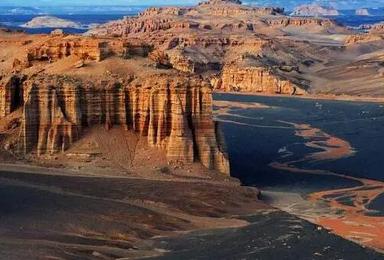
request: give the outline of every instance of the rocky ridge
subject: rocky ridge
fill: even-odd
[[[295,8],[291,15],[296,16],[315,16],[313,17],[322,16],[338,16],[339,12],[335,9],[331,7],[327,7],[316,4],[311,4],[307,5],[302,5]]]
[[[175,70],[162,71],[143,64],[147,58],[150,47],[140,42],[116,39],[102,39],[73,36],[31,36],[25,35],[23,40],[16,41],[23,47],[23,53],[18,49],[19,58],[14,58],[12,67],[6,68],[13,76],[1,78],[3,83],[0,89],[0,119],[4,120],[18,110],[22,109],[19,138],[6,142],[7,149],[15,153],[26,154],[34,153],[38,156],[49,155],[67,151],[74,143],[82,138],[83,130],[98,125],[104,125],[107,130],[117,126],[134,131],[147,138],[148,145],[164,150],[169,162],[187,164],[200,162],[209,169],[217,170],[229,175],[229,162],[217,126],[213,121],[212,110],[212,88],[209,82],[197,76],[191,77]],[[122,70],[107,59],[114,59],[124,65],[133,64],[126,70]],[[98,78],[92,70],[102,70],[104,75]],[[80,70],[85,70],[80,76],[75,74]],[[137,65],[132,58],[141,60]],[[105,68],[102,62],[107,62],[109,67]],[[141,76],[143,69],[148,71]],[[83,66],[78,65],[80,60]]]
[[[341,39],[353,37],[349,30],[326,18],[292,17],[284,16],[280,8],[261,8],[244,6],[238,1],[216,1],[212,0],[193,7],[172,7],[150,8],[138,15],[107,23],[91,30],[84,36],[55,33],[48,35],[31,35],[3,32],[0,38],[1,56],[0,118],[5,121],[17,112],[23,114],[13,126],[19,130],[19,136],[10,138],[5,133],[1,140],[10,152],[42,156],[65,152],[81,139],[84,133],[95,126],[103,125],[107,129],[122,127],[140,134],[146,138],[149,145],[164,150],[169,161],[187,163],[198,161],[208,168],[229,173],[229,164],[218,128],[212,120],[212,90],[291,95],[306,95],[319,75],[323,78],[332,73],[322,75],[323,71],[316,69],[331,63],[326,57],[337,55],[345,49],[337,47],[348,45],[348,40],[344,42],[332,40],[335,33]],[[322,40],[331,39],[331,45],[322,45]]]
[[[111,22],[91,30],[86,34],[101,37],[113,36],[128,39],[139,38],[144,41],[152,43],[152,50],[149,54],[149,58],[156,62],[160,68],[173,68],[188,73],[200,74],[209,79],[218,75],[223,75],[223,68],[240,66],[244,56],[254,56],[257,61],[257,65],[247,65],[250,70],[260,70],[265,71],[278,81],[282,78],[289,81],[291,77],[294,83],[280,83],[285,86],[290,84],[290,90],[282,91],[277,91],[286,94],[302,94],[306,92],[307,86],[301,82],[299,73],[281,70],[270,70],[271,60],[275,67],[294,67],[297,60],[283,60],[277,53],[285,51],[283,45],[277,50],[273,48],[279,45],[278,37],[286,35],[286,30],[294,30],[302,28],[314,28],[318,31],[337,30],[342,29],[333,21],[326,18],[289,17],[283,15],[284,10],[279,8],[266,8],[252,7],[241,5],[239,1],[206,1],[193,8],[173,7],[151,8],[136,17],[127,17],[121,20]],[[223,89],[236,89],[241,92],[251,89],[258,89],[266,93],[275,93],[277,90],[270,90],[265,87],[227,88]],[[261,77],[257,82],[262,82],[267,79],[263,86],[271,86],[268,77]],[[257,78],[258,73],[252,75]]]
[[[356,34],[348,36],[345,41],[346,45],[351,45],[368,43],[373,42],[379,42],[383,40],[384,38],[384,24],[382,23],[378,23],[373,25],[372,25],[367,28],[367,32],[361,33]]]
[[[175,78],[160,74],[144,79],[128,79],[127,83],[111,78],[95,83],[66,77],[42,75],[25,83],[24,97],[25,101],[21,130],[21,147],[26,154],[37,149],[38,155],[65,152],[73,143],[81,138],[82,129],[96,125],[104,125],[108,130],[115,125],[122,125],[125,129],[135,131],[146,137],[150,146],[158,147],[164,149],[170,161],[189,163],[199,161],[209,169],[216,169],[224,173],[229,173],[228,161],[216,138],[216,127],[212,121],[211,108],[211,89],[209,84],[197,78],[186,78],[181,75]]]
[[[30,21],[21,26],[27,28],[81,28],[81,24],[72,21],[51,16],[39,16],[34,18]]]

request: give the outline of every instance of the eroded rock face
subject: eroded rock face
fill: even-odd
[[[45,39],[44,41],[40,41],[32,46],[28,48],[25,63],[30,65],[35,61],[48,61],[52,62],[71,56],[75,56],[83,60],[88,59],[88,60],[101,61],[110,56],[118,56],[126,58],[132,55],[146,57],[153,47],[138,39],[130,39],[129,41],[121,39],[100,39],[88,37],[82,37],[58,35],[54,35]]]
[[[17,109],[22,106],[23,102],[23,93],[22,84],[24,80],[24,76],[16,74],[6,78],[1,81],[0,90],[0,119],[7,116]]]
[[[216,136],[217,130],[212,118],[212,99],[211,86],[206,82],[196,77],[172,76],[158,74],[146,79],[123,80],[111,79],[95,83],[72,78],[47,76],[28,81],[25,87],[25,100],[23,120],[21,134],[21,146],[24,152],[28,153],[36,150],[39,155],[56,153],[67,149],[81,137],[82,129],[102,124],[108,129],[116,125],[121,125],[128,129],[136,131],[147,137],[149,145],[166,150],[167,156],[170,161],[190,163],[198,160],[209,169],[216,169],[229,175],[229,164],[227,156],[221,147]]]
[[[331,7],[327,7],[316,4],[310,4],[308,5],[302,5],[297,7],[292,14],[292,15],[297,16],[338,16],[339,14],[339,12],[335,9]]]
[[[52,61],[64,58],[73,55],[77,56],[81,58],[87,58],[98,61],[102,60],[106,55],[106,43],[102,41],[97,39],[81,38],[67,38],[58,36],[60,37],[52,37],[41,44],[31,47],[28,51],[27,58],[29,61],[40,60],[50,60]]]
[[[281,26],[285,27],[290,26],[298,26],[296,27],[305,26],[315,26],[326,27],[335,26],[335,22],[329,19],[325,18],[318,18],[298,17],[272,17],[274,18],[269,18],[265,19],[265,22],[271,26]]]
[[[258,64],[251,69],[267,71],[271,77],[281,78],[279,74],[273,75],[276,70],[269,70],[269,66],[292,66],[293,63],[300,64],[301,56],[293,62],[290,56],[294,56],[301,51],[288,50],[287,45],[280,44],[280,39],[297,31],[311,32],[329,34],[332,30],[344,34],[344,29],[328,18],[300,17],[290,17],[284,15],[284,10],[279,8],[267,8],[247,6],[236,0],[213,0],[200,3],[198,6],[185,8],[179,7],[150,8],[136,17],[129,17],[102,25],[89,31],[88,34],[100,37],[117,37],[129,40],[138,38],[152,45],[152,49],[149,53],[149,58],[156,64],[157,68],[168,69],[175,69],[186,73],[197,74],[209,79],[214,75],[220,74],[227,64],[241,67],[241,61],[244,56],[254,56]],[[288,72],[284,80],[291,81],[290,85],[303,89],[308,87],[301,82],[307,82],[298,71]],[[253,86],[253,89],[268,89],[262,86]],[[294,91],[277,91],[283,93],[299,93]],[[308,49],[314,48],[310,45]]]
[[[221,90],[225,91],[248,92],[253,92],[275,94],[286,94],[290,95],[301,94],[305,94],[302,90],[290,81],[281,78],[275,75],[269,70],[262,67],[244,67],[228,66],[223,69],[222,74],[214,80],[214,84],[215,88]]]
[[[271,15],[284,14],[284,8],[262,7],[253,7],[241,6],[242,2],[238,0],[211,0],[203,2],[198,5],[203,8],[212,8],[210,11],[211,14],[217,16],[231,16],[252,15]]]
[[[330,19],[302,17],[289,17],[282,14],[282,9],[248,7],[235,0],[212,0],[193,7],[184,8],[179,7],[150,8],[136,17],[128,17],[102,25],[90,31],[87,36],[57,34],[47,35],[28,35],[24,34],[0,36],[0,47],[5,47],[10,54],[0,52],[0,118],[8,116],[16,110],[23,111],[19,148],[23,153],[52,154],[66,150],[81,138],[87,128],[103,124],[107,130],[117,125],[140,133],[147,138],[149,145],[163,149],[171,161],[191,162],[200,161],[208,168],[217,169],[225,173],[229,172],[228,160],[222,147],[219,131],[212,118],[212,85],[219,90],[294,95],[304,94],[316,77],[308,76],[315,64],[325,65],[330,63],[327,57],[340,50],[327,46],[319,46],[317,35],[331,36],[332,32],[349,33]],[[333,37],[320,37],[326,39]]]
[[[360,28],[365,30],[366,32],[348,36],[345,41],[345,44],[348,45],[362,44],[376,42],[381,42],[384,38],[384,24],[382,23],[377,23],[379,24],[370,25],[362,28]]]
[[[384,37],[383,35],[375,34],[355,34],[357,35],[348,36],[345,41],[346,46],[358,44],[367,43],[378,41],[380,41],[384,39]]]
[[[49,16],[40,16],[34,18],[30,21],[21,26],[27,28],[81,28],[81,24],[73,22],[69,20],[62,19],[57,17]]]

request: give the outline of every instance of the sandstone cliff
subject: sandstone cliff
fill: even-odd
[[[383,40],[384,38],[384,36],[376,34],[358,34],[349,36],[345,39],[345,43],[347,46],[356,44],[369,43]]]
[[[51,60],[51,61],[74,55],[80,58],[87,59],[87,58],[99,61],[105,56],[105,52],[103,48],[104,43],[99,40],[76,38],[78,39],[66,39],[62,37],[54,37],[48,40],[37,46],[31,47],[28,52],[27,57],[28,61],[41,60]]]
[[[149,145],[165,149],[169,161],[188,163],[199,161],[209,169],[216,169],[229,175],[229,166],[228,159],[217,139],[217,130],[212,118],[212,96],[210,84],[199,79],[181,76],[173,77],[166,75],[158,74],[146,79],[137,79],[125,81],[110,79],[95,83],[72,78],[56,76],[41,76],[26,83],[24,97],[25,101],[20,140],[24,154],[37,150],[38,155],[51,154],[66,150],[81,137],[82,129],[98,125],[104,125],[108,129],[116,125],[121,125],[128,129],[138,132],[147,138]]]
[[[25,78],[21,75],[16,74],[8,77],[4,79],[0,82],[0,119],[7,116],[13,112],[22,105],[23,101],[23,94],[21,85]]]
[[[342,48],[344,37],[333,37],[333,32],[352,37],[350,31],[325,18],[289,17],[282,14],[283,10],[278,8],[259,8],[242,5],[236,0],[212,0],[193,7],[172,7],[150,8],[135,17],[128,17],[102,25],[90,31],[87,36],[55,34],[49,35],[37,35],[15,34],[0,35],[0,118],[8,117],[17,111],[23,114],[18,146],[23,153],[47,155],[65,151],[79,143],[89,130],[101,125],[113,131],[114,126],[121,126],[144,136],[149,145],[166,151],[169,161],[191,162],[199,161],[209,168],[229,173],[228,160],[220,142],[219,130],[212,119],[212,85],[218,90],[252,92],[272,94],[299,95],[311,91],[312,83],[318,81],[320,86],[324,85],[323,80],[333,71],[321,74],[317,72],[333,63],[332,56],[354,57],[354,53],[343,53],[355,48]],[[359,41],[358,37],[349,39],[350,43]]]
[[[360,44],[378,42],[382,41],[384,38],[384,24],[380,23],[372,25],[371,25],[361,28],[362,29],[366,31],[366,32],[353,35],[348,35],[350,36],[346,37],[345,44],[348,45]]]
[[[263,67],[246,67],[230,66],[226,66],[223,70],[220,76],[213,81],[214,87],[217,89],[225,91],[246,92],[252,92],[274,94],[282,94],[295,95],[304,94],[304,91],[293,83],[281,77],[277,76],[270,69],[266,69]]]
[[[282,27],[293,26],[299,27],[302,26],[312,26],[329,27],[336,26],[336,23],[330,19],[324,18],[318,18],[298,17],[269,17],[264,20],[268,25],[273,26],[284,26]]]
[[[22,27],[31,28],[81,28],[81,24],[72,21],[51,16],[40,16],[34,18],[30,21],[22,25]]]

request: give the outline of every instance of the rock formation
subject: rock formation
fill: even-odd
[[[276,91],[284,94],[303,93],[307,86],[302,85],[302,80],[298,79],[291,82],[291,77],[300,78],[299,72],[289,72],[290,75],[286,76],[276,70],[269,70],[270,63],[277,67],[286,65],[293,66],[301,59],[289,60],[283,59],[286,46],[280,45],[276,37],[282,36],[286,34],[285,30],[299,30],[302,26],[306,30],[314,30],[318,32],[339,31],[345,30],[328,18],[288,17],[283,15],[284,10],[279,8],[264,8],[245,6],[239,1],[211,1],[201,2],[197,7],[171,7],[151,8],[143,12],[136,17],[126,17],[121,20],[113,21],[90,30],[87,34],[99,37],[119,37],[127,40],[138,39],[151,44],[151,50],[148,54],[150,59],[155,62],[158,68],[174,69],[191,74],[200,74],[208,79],[217,74],[223,74],[223,68],[229,65],[238,66],[244,56],[262,57],[256,66],[248,66],[252,70],[260,70],[274,78],[285,81],[283,89],[288,89],[287,85],[291,86],[291,90],[281,91]],[[264,90],[275,93],[262,86],[255,86],[251,89]],[[298,91],[293,91],[293,85]],[[279,52],[283,55],[275,55]],[[231,89],[227,87],[223,89]]]
[[[40,16],[34,18],[30,21],[21,26],[27,28],[81,28],[81,24],[72,21],[51,16]]]
[[[151,49],[150,45],[146,44],[139,40],[128,40],[130,41],[119,39],[99,39],[87,37],[57,35],[53,35],[29,47],[25,59],[24,59],[27,65],[36,61],[48,61],[52,62],[71,56],[75,56],[84,60],[89,60],[100,61],[110,56],[119,56],[124,58],[128,58],[133,55],[145,57],[147,56]]]
[[[21,85],[25,77],[18,75],[14,75],[9,77],[2,81],[3,84],[0,89],[0,119],[7,116],[13,112],[17,109],[22,106],[23,102],[23,90]]]
[[[236,0],[211,0],[192,7],[172,7],[150,8],[135,17],[128,17],[99,26],[91,30],[85,35],[66,35],[60,32],[47,35],[32,35],[4,32],[0,36],[0,48],[6,48],[7,52],[0,52],[0,119],[5,119],[17,112],[21,114],[20,136],[10,145],[24,154],[48,155],[66,151],[91,128],[102,125],[107,129],[117,126],[139,133],[146,138],[149,145],[165,151],[169,161],[188,162],[198,161],[209,168],[229,173],[229,163],[221,142],[219,130],[212,117],[212,90],[252,92],[269,94],[302,95],[312,90],[313,83],[320,78],[320,85],[324,84],[323,79],[334,72],[319,72],[319,68],[328,68],[333,55],[354,56],[340,53],[354,48],[344,48],[342,40],[335,40],[331,33],[336,32],[349,44],[364,40],[361,36],[353,36],[349,30],[326,18],[290,17],[283,15],[283,10],[278,8],[262,8],[245,6]],[[380,26],[376,25],[374,37],[380,37]],[[330,43],[323,44],[328,38]]]
[[[335,22],[329,19],[325,18],[317,18],[297,17],[276,17],[274,18],[269,18],[265,20],[266,23],[272,26],[281,26],[285,27],[290,26],[298,26],[296,27],[303,26],[316,26],[327,27],[336,26]]]
[[[363,34],[358,34],[349,36],[345,39],[345,43],[347,46],[352,45],[364,43],[374,42],[377,41],[381,41],[384,39],[384,35],[361,33]]]
[[[75,38],[53,37],[45,41],[41,44],[33,47],[28,50],[27,57],[28,61],[44,60],[48,60],[52,61],[64,58],[73,55],[86,59],[91,59],[97,61],[102,60],[107,54],[106,43],[97,39]]]
[[[227,91],[244,92],[254,92],[259,93],[296,95],[305,93],[302,90],[290,81],[280,78],[270,71],[262,67],[247,67],[229,66],[224,68],[222,73],[219,78],[214,81],[215,88],[221,90]]]
[[[25,154],[36,151],[38,155],[50,154],[65,151],[80,138],[83,129],[97,125],[104,125],[108,129],[116,125],[138,132],[148,138],[148,145],[165,149],[169,161],[188,163],[199,161],[209,169],[215,169],[227,174],[229,173],[228,159],[216,136],[218,132],[212,118],[212,89],[209,83],[197,77],[187,77],[180,74],[174,75],[156,74],[144,79],[134,78],[121,79],[107,78],[97,82],[85,81],[74,77],[45,75],[40,75],[27,81],[23,84],[16,78],[11,78],[1,98],[2,117],[12,112],[16,104],[23,107],[23,114],[19,147]],[[23,93],[22,97],[16,95]]]
[[[313,17],[322,16],[338,16],[339,12],[335,9],[331,7],[319,6],[321,5],[315,4],[311,4],[309,5],[302,5],[295,8],[291,15],[294,16],[315,16]]]
[[[347,45],[363,44],[366,43],[381,42],[384,38],[384,24],[382,23],[378,23],[376,24],[370,25],[365,28],[366,32],[361,33],[353,35],[350,35],[346,38],[345,43]]]

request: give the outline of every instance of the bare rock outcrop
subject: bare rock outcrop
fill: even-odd
[[[139,14],[139,16],[148,16],[148,17],[156,15],[171,15],[180,16],[186,14],[189,10],[190,12],[191,8],[179,7],[151,7],[153,8],[149,8]]]
[[[196,77],[172,76],[159,74],[145,79],[136,79],[125,82],[111,79],[97,83],[91,82],[85,82],[77,79],[57,76],[52,77],[46,76],[28,81],[25,87],[25,101],[20,142],[24,153],[37,151],[38,155],[51,154],[68,149],[71,145],[81,137],[82,129],[96,125],[105,125],[108,130],[115,125],[120,125],[137,132],[146,137],[149,145],[165,149],[169,161],[191,163],[198,160],[209,169],[215,169],[227,174],[229,173],[229,164],[227,156],[218,142],[216,126],[212,118],[212,92],[210,84]]]
[[[269,17],[264,20],[264,22],[271,26],[284,26],[282,27],[293,26],[299,27],[302,26],[314,26],[327,27],[336,26],[335,22],[330,19],[324,18],[319,18],[297,17],[287,17],[283,16],[285,17]]]
[[[346,46],[347,45],[351,45],[369,43],[378,42],[383,40],[384,38],[384,23],[378,23],[376,24],[367,26],[366,31],[366,32],[348,36],[345,41]]]
[[[274,94],[282,94],[295,95],[304,94],[304,91],[293,83],[280,77],[275,74],[270,70],[263,67],[246,67],[230,66],[226,66],[223,70],[219,78],[214,80],[214,84],[215,88],[221,90],[225,91],[246,92],[250,92]]]
[[[57,34],[45,35],[28,35],[24,34],[0,36],[0,47],[5,46],[10,53],[0,52],[0,118],[4,118],[15,112],[23,110],[19,147],[22,152],[43,155],[65,151],[81,138],[88,128],[101,125],[108,129],[118,126],[137,132],[146,138],[149,145],[164,150],[170,161],[190,162],[199,161],[207,167],[229,173],[228,159],[220,142],[219,131],[212,118],[212,88],[227,91],[236,91],[292,95],[306,94],[313,83],[329,74],[318,76],[316,69],[329,66],[332,56],[351,50],[342,46],[344,37],[331,37],[334,32],[351,37],[346,43],[363,41],[365,36],[351,36],[351,32],[330,19],[324,18],[284,16],[282,8],[260,8],[243,5],[237,0],[212,0],[193,7],[172,7],[150,8],[135,17],[128,17],[93,28],[85,36]],[[376,32],[367,35],[381,37],[379,24]]]
[[[358,44],[367,43],[378,41],[380,41],[384,39],[384,35],[361,33],[363,34],[359,34],[348,36],[345,40],[345,45],[349,46],[352,45]]]
[[[106,54],[105,47],[106,43],[100,40],[87,38],[57,37],[52,37],[40,44],[35,45],[28,50],[27,58],[29,61],[40,60],[50,60],[52,61],[64,58],[73,55],[77,56],[84,59],[90,59],[98,61],[102,60]]]
[[[30,21],[22,25],[22,27],[29,28],[81,28],[81,24],[72,21],[52,16],[39,16],[34,18]]]
[[[253,16],[257,15],[258,16],[271,15],[284,14],[284,8],[264,7],[256,7],[242,6],[242,2],[238,0],[211,0],[209,1],[203,2],[199,4],[199,7],[203,9],[209,9],[211,15],[220,16]]]
[[[303,5],[296,7],[292,14],[290,15],[297,16],[315,16],[313,17],[322,16],[338,16],[339,12],[335,9],[331,7],[322,6],[317,4],[310,4],[308,5]]]
[[[4,79],[0,81],[0,119],[6,117],[17,109],[22,106],[23,102],[23,93],[22,84],[25,78],[21,75],[15,74]]]
[[[101,61],[110,56],[119,56],[124,58],[128,58],[132,56],[138,56],[145,57],[152,50],[152,46],[138,39],[122,40],[124,39],[100,39],[89,37],[68,36],[60,35],[54,35],[56,36],[46,38],[44,41],[40,41],[32,46],[28,48],[26,56],[24,60],[29,65],[35,61],[47,61],[52,62],[71,56],[75,56],[80,59],[85,60]]]

